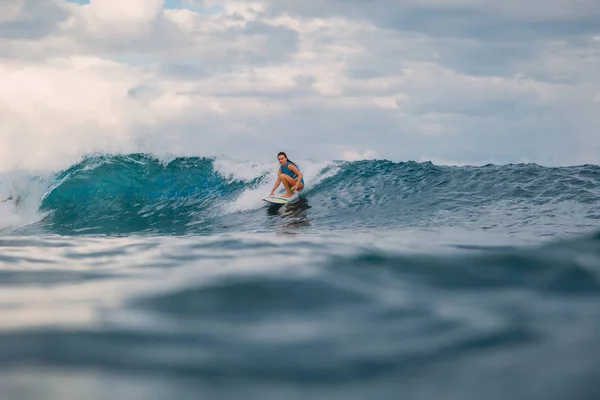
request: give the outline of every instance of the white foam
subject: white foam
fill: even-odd
[[[43,197],[47,188],[47,179],[35,176],[22,172],[7,172],[0,175],[0,201],[11,197],[13,199],[0,204],[0,230],[22,227],[37,222],[43,218],[44,214],[39,212],[39,208]]]
[[[226,164],[220,163],[218,168],[216,160],[215,164],[215,168],[219,170],[219,173],[223,174],[223,165],[227,165],[228,171],[226,176],[234,177],[248,182],[260,177],[265,177],[257,187],[247,189],[232,203],[225,207],[224,212],[227,214],[258,209],[265,205],[261,198],[268,196],[277,178],[277,173],[279,166],[278,162],[260,164],[236,163],[229,160]],[[337,165],[332,162],[324,162],[308,160],[301,160],[299,161],[294,161],[299,167],[303,173],[305,184],[305,191],[309,191],[313,187],[324,179],[337,173],[338,169]],[[320,172],[329,167],[333,167],[325,173]],[[280,186],[276,193],[282,193],[282,186]]]
[[[214,170],[227,180],[232,181],[237,181],[250,182],[267,174],[276,172],[277,167],[276,163],[261,162],[239,161],[227,158],[218,158],[213,162]]]

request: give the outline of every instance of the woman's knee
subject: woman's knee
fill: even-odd
[[[283,181],[287,181],[289,183],[291,179],[290,178],[288,175],[282,173],[282,174],[279,175],[279,178]]]

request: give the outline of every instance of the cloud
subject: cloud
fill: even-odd
[[[3,24],[14,20],[21,14],[24,4],[24,0],[16,0],[14,1],[4,1],[0,2],[0,23]]]
[[[58,0],[0,2],[0,73],[4,77],[0,85],[0,171],[17,167],[54,169],[68,166],[77,156],[90,151],[136,151],[141,144],[149,152],[215,156],[222,154],[245,159],[269,159],[282,148],[298,155],[293,158],[349,159],[379,157],[397,160],[428,158],[456,162],[514,162],[525,159],[544,164],[598,163],[600,151],[598,97],[600,92],[598,31],[599,6],[596,1],[582,0],[576,8],[566,0],[540,2],[452,0],[347,2],[185,0],[177,7],[161,0],[93,0],[84,5]]]
[[[73,57],[62,59],[55,59],[33,65],[22,62],[3,62],[0,71],[5,80],[0,95],[0,131],[3,137],[3,144],[0,148],[1,165],[22,168],[44,169],[60,166],[82,152],[107,149],[116,150],[131,139],[129,132],[133,129],[156,123],[157,118],[128,97],[128,89],[142,79],[136,72],[117,63],[91,57]]]
[[[300,2],[292,0],[267,0],[262,4],[268,4],[267,10],[272,15],[286,14],[312,18],[344,17],[352,20],[370,21],[376,26],[406,31],[414,31],[446,36],[467,36],[491,38],[508,35],[522,34],[526,31],[532,34],[558,34],[593,30],[600,13],[600,6],[596,0],[580,0],[575,8],[571,2],[560,0],[535,0],[524,2],[517,0],[482,2],[478,0],[376,0],[368,2],[357,0],[324,2],[317,0],[307,0]],[[548,30],[548,24],[553,24],[555,28]]]
[[[64,9],[64,5],[54,0],[2,0],[0,3],[0,38],[25,39],[37,39],[48,35],[58,30],[58,24],[69,16]]]
[[[368,149],[370,150],[366,150],[362,153],[354,150],[349,150],[343,151],[341,156],[342,160],[351,161],[363,160],[368,159],[372,159],[376,158],[377,153],[373,150]]]
[[[72,23],[81,24],[80,29],[93,36],[100,37],[123,37],[127,40],[135,39],[141,36],[148,36],[156,24],[158,19],[163,13],[163,0],[129,0],[125,1],[117,0],[90,0],[89,4],[71,9],[75,12],[72,18]]]

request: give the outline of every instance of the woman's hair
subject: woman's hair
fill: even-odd
[[[280,152],[277,154],[277,158],[278,157],[282,155],[285,156],[288,161],[289,162],[295,165],[297,165],[292,161],[290,160],[285,152]]]

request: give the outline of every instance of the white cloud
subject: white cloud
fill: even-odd
[[[23,8],[24,4],[24,0],[14,0],[8,1],[2,0],[4,1],[0,1],[0,23],[5,23],[16,19],[20,14]]]
[[[91,0],[89,4],[72,8],[74,14],[69,22],[71,27],[73,24],[80,25],[79,28],[86,31],[91,35],[103,37],[120,37],[125,40],[129,40],[149,35],[163,11],[163,0]]]
[[[3,144],[0,148],[0,166],[42,169],[63,166],[64,162],[82,152],[106,149],[116,150],[129,143],[136,128],[158,123],[163,112],[153,113],[150,107],[144,107],[128,96],[128,91],[144,79],[140,72],[113,62],[91,57],[73,57],[62,59],[53,59],[33,65],[21,62],[3,62],[0,66],[0,72],[5,79],[0,92],[0,115]]]
[[[187,1],[191,9],[163,9],[163,0],[94,0],[83,6],[59,0],[0,2],[0,39],[3,45],[0,61],[0,169],[65,167],[81,153],[97,150],[133,151],[140,142],[150,151],[180,154],[227,155],[247,159],[270,159],[279,149],[294,149],[297,158],[356,159],[379,157],[398,160],[419,159],[423,153],[436,160],[514,162],[525,158],[544,164],[593,162],[600,147],[597,101],[600,90],[598,40],[588,21],[600,12],[595,2],[583,0],[578,9],[565,0],[548,1],[538,15],[532,11],[542,3],[478,2],[473,0],[385,2],[385,13],[375,5],[351,0],[341,5],[319,1]],[[453,22],[457,10],[466,17]],[[198,12],[198,7],[207,7],[211,12]]]
[[[342,152],[341,156],[342,160],[349,161],[365,160],[370,159],[375,159],[377,155],[376,151],[369,149],[361,152],[354,150],[347,150]]]

